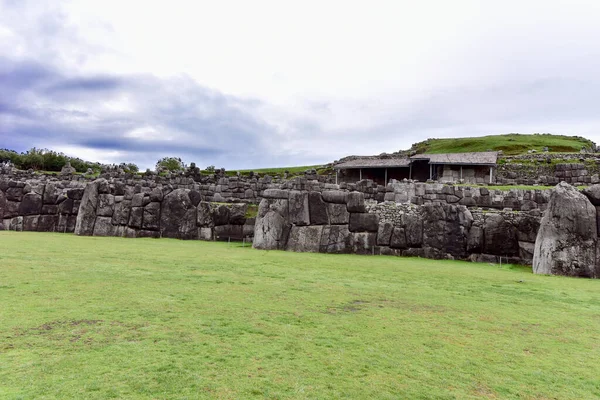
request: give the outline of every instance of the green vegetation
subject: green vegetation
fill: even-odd
[[[252,172],[259,176],[266,176],[264,175],[277,176],[275,175],[283,176],[286,171],[288,172],[288,177],[301,176],[307,170],[315,169],[318,175],[325,175],[329,173],[333,173],[333,169],[325,165],[311,165],[309,166],[283,167],[277,168],[250,169],[244,170],[238,170],[226,171],[227,176],[235,176],[239,172],[243,176],[248,176]]]
[[[101,168],[101,164],[82,160],[83,159],[68,156],[64,154],[51,150],[33,148],[23,153],[18,153],[12,150],[4,149],[0,149],[0,162],[10,162],[15,165],[18,169],[25,170],[33,169],[37,171],[54,172],[59,172],[66,163],[70,162],[72,167],[78,172],[83,173],[90,168],[95,171],[99,172]],[[123,164],[127,166],[135,166],[135,164]]]
[[[57,234],[0,232],[0,399],[273,398],[372,398],[376,399],[411,398],[591,399],[600,397],[600,342],[600,281],[532,275],[530,268],[408,258],[266,252],[235,244],[189,241],[84,237]]]
[[[535,150],[539,152],[543,151],[544,147],[548,147],[550,152],[578,152],[583,148],[592,149],[594,145],[593,141],[577,136],[571,136],[544,134],[507,134],[505,135],[494,135],[478,137],[442,139],[429,139],[425,141],[414,144],[411,150],[417,151],[419,153],[428,153],[432,154],[439,153],[478,152],[487,151],[497,151],[502,150],[505,155],[514,155],[527,153],[528,150]]]
[[[157,170],[161,169],[167,171],[181,171],[185,169],[185,166],[181,158],[175,157],[165,157],[159,160],[158,160],[155,166]]]

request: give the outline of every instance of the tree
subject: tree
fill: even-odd
[[[184,170],[184,164],[180,158],[172,157],[165,157],[156,162],[156,168],[158,172],[158,170],[179,171]]]

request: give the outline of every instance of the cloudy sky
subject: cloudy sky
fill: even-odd
[[[229,169],[319,164],[352,154],[375,154],[393,152],[430,137],[458,137],[515,132],[546,132],[585,136],[600,143],[600,2],[596,0],[444,1],[348,1],[322,0],[284,1],[152,1],[116,0],[88,1],[0,0],[0,147],[24,151],[32,147],[50,148],[93,161],[110,162],[132,161],[146,169],[163,156],[178,156],[201,167],[212,165]]]

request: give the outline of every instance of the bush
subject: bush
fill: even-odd
[[[158,170],[179,171],[184,170],[185,166],[181,159],[182,158],[170,157],[165,157],[156,162],[156,168],[158,172]]]

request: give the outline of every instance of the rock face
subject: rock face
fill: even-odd
[[[534,273],[598,278],[600,273],[596,256],[597,252],[598,236],[596,221],[596,209],[585,195],[562,181],[552,192],[547,210],[541,221],[535,245],[533,261],[533,269]]]

